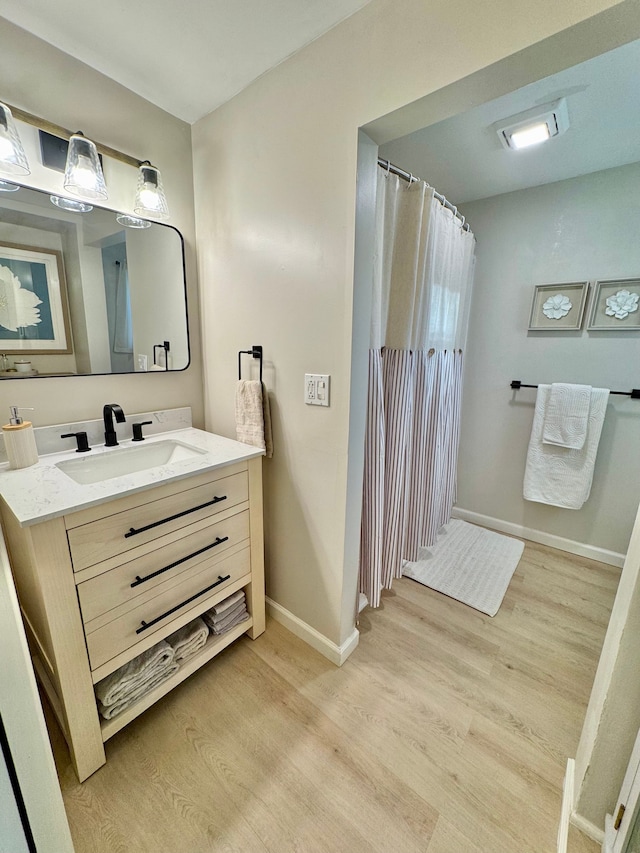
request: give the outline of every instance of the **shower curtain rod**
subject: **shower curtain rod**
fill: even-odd
[[[378,158],[378,165],[386,170],[395,174],[401,178],[408,181],[409,183],[419,181],[421,179],[406,171],[401,169],[382,158]],[[461,221],[461,226],[465,231],[470,232],[470,228],[463,215],[458,212],[457,207],[447,200],[445,196],[434,190],[434,197],[447,209],[451,210],[456,218]]]

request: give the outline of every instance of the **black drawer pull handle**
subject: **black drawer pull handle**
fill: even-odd
[[[231,574],[226,576],[218,576],[218,580],[216,582],[202,590],[149,622],[141,621],[141,626],[136,630],[136,634],[139,634],[146,630],[175,612],[186,605],[190,603],[231,578]]]
[[[160,520],[136,529],[132,527],[128,532],[123,535],[127,538],[151,529],[207,507],[227,499],[227,495],[216,496],[210,501]]]
[[[197,556],[227,541],[230,537],[226,536],[224,537],[217,537],[214,542],[176,561],[158,570],[143,577],[137,575],[134,581],[129,586],[133,588]]]

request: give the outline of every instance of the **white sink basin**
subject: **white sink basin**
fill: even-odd
[[[103,481],[204,455],[206,451],[175,440],[166,440],[124,448],[115,448],[107,452],[95,455],[87,454],[80,458],[76,458],[57,463],[56,467],[78,484],[86,485]]]

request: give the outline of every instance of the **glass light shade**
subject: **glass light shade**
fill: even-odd
[[[152,223],[150,221],[121,213],[116,215],[116,221],[126,227],[137,229],[145,229],[150,227]]]
[[[0,192],[14,192],[19,190],[20,186],[0,179]]]
[[[141,216],[156,219],[166,219],[170,216],[159,170],[150,164],[144,162],[139,169],[138,181],[134,205],[135,212]]]
[[[64,198],[59,196],[51,195],[49,200],[56,206],[67,211],[77,213],[86,213],[93,210],[93,206],[89,203],[78,200]]]
[[[15,175],[30,175],[30,170],[26,155],[18,134],[11,110],[5,105],[0,103],[0,172]]]
[[[107,189],[95,144],[81,134],[75,134],[70,137],[64,177],[64,187],[69,193],[91,199],[99,199],[104,200],[108,198]]]

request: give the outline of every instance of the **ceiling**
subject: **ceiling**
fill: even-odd
[[[181,119],[192,123],[227,101],[257,78],[367,4],[369,0],[221,0],[134,0],[7,0],[0,0],[0,15],[97,70]]]
[[[640,161],[640,111],[638,97],[638,76],[640,69],[640,42],[632,42],[603,55],[527,86],[517,91],[381,146],[379,155],[427,181],[455,204],[549,183],[630,163]],[[571,126],[566,133],[529,149],[513,151],[502,147],[492,123],[566,96]]]

